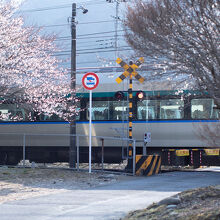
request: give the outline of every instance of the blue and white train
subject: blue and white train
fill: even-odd
[[[143,99],[139,99],[138,94],[141,90],[137,89],[133,89],[133,138],[136,139],[137,153],[142,153],[143,147],[144,133],[151,132],[151,141],[146,144],[148,154],[160,154],[162,157],[162,163],[167,165],[167,152],[171,149],[194,149],[219,148],[220,144],[209,132],[219,126],[219,111],[216,107],[214,100],[207,95],[199,92],[191,91],[162,90],[150,91],[145,88],[140,88],[144,94]],[[0,105],[0,114],[22,115],[21,121],[14,121],[9,118],[7,121],[0,121],[0,164],[16,164],[23,158],[24,133],[25,135],[26,155],[26,159],[37,162],[69,162],[69,148],[70,140],[68,136],[70,132],[70,126],[68,122],[63,121],[55,115],[51,117],[41,115],[36,121],[28,121],[26,117],[28,113],[19,107],[16,103]],[[128,110],[127,89],[121,90],[122,96],[118,95],[118,88],[113,89],[116,91],[107,91],[107,86],[105,86],[105,93],[97,89],[93,92],[92,113],[92,136],[119,137],[128,137]],[[82,110],[76,118],[76,134],[88,135],[89,129],[89,114],[88,110],[89,104],[89,94],[84,91],[79,91],[78,95],[80,99],[78,108]],[[126,148],[127,144],[119,141],[106,141],[104,147],[104,159],[106,163],[120,163],[126,153]],[[94,138],[92,144],[93,148],[92,153],[92,162],[101,162],[101,141]],[[88,141],[86,138],[80,141],[80,161],[84,162],[88,161]],[[215,156],[216,164],[220,164],[219,156]],[[183,160],[185,165],[190,163],[190,158]]]

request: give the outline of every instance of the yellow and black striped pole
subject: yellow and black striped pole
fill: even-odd
[[[132,136],[132,129],[133,113],[133,90],[132,79],[132,75],[130,72],[129,77],[129,87],[128,91],[129,101],[129,138],[130,142],[129,140],[128,153],[128,161],[127,168],[128,170],[132,170],[133,162],[133,157],[132,159],[133,153]],[[131,66],[133,62],[131,61],[129,63]]]
[[[131,142],[132,138],[132,127],[133,111],[133,101],[132,86],[132,76],[130,73],[129,86],[128,92],[129,98],[129,139],[130,139],[128,152],[128,156],[131,157],[132,157],[132,140]]]

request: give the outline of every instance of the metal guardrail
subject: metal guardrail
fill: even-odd
[[[76,163],[77,167],[76,168],[78,172],[80,170],[79,165],[80,155],[79,151],[80,147],[80,138],[89,138],[89,135],[75,134],[77,135],[67,134],[56,134],[34,133],[0,133],[0,137],[3,135],[9,135],[9,136],[13,135],[20,136],[20,141],[22,141],[20,146],[23,148],[23,157],[22,164],[24,168],[27,165],[25,164],[26,156],[27,138],[33,136],[43,136],[47,137],[51,136],[52,137],[56,136],[65,137],[76,137]],[[135,139],[123,138],[119,138],[103,136],[92,136],[93,140],[94,138],[101,141],[102,143],[102,151],[101,149],[102,155],[101,161],[102,165],[102,169],[104,169],[104,152],[105,144],[104,146],[105,140],[119,141],[126,142],[128,142],[126,143],[132,142],[133,150],[133,158],[129,158],[129,159],[133,159],[133,163],[132,174],[135,175],[135,166],[136,146],[136,141]]]

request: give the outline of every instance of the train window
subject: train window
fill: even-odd
[[[108,120],[109,118],[109,101],[93,101],[92,104],[92,120]],[[87,103],[87,119],[89,119],[89,103]]]
[[[0,109],[0,120],[7,121],[9,120],[9,113],[8,109]]]
[[[128,113],[127,115],[128,109],[128,102],[126,101],[117,102],[119,101],[113,101],[112,104],[113,111],[112,118],[110,119],[115,120],[127,120],[127,119]]]
[[[170,99],[166,100],[161,100],[160,103],[160,119],[180,119],[184,118],[184,101],[180,99]]]
[[[220,118],[218,116],[219,110],[215,108],[214,100],[212,99],[192,99],[191,102],[191,117],[194,119],[216,119]]]
[[[65,121],[65,117],[61,114],[59,117],[58,113],[54,112],[56,113],[50,114],[47,113],[43,114],[45,113],[40,113],[35,120],[40,121]],[[80,102],[76,102],[73,106],[76,111],[75,120],[78,121],[80,120]],[[72,111],[71,107],[70,109],[69,109],[65,112],[63,113],[69,113],[67,112]]]
[[[80,104],[81,104],[79,100],[76,104],[76,113],[75,117],[76,121],[79,121],[80,119],[80,110],[81,112]]]
[[[157,100],[145,100],[137,102],[137,119],[140,120],[156,119],[157,115]]]
[[[0,105],[0,120],[5,121],[24,121],[25,119],[25,111],[24,109],[20,109],[14,104],[4,104]]]
[[[78,109],[77,112],[75,116],[77,122],[78,121],[80,120],[80,113]]]
[[[219,108],[218,110],[216,105],[213,105],[213,111],[211,117],[213,119],[219,119],[220,117],[219,118],[220,114],[220,110]]]

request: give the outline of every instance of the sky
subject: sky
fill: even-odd
[[[123,37],[123,33],[121,25],[124,14],[124,10],[127,4],[121,1],[118,6],[118,15],[119,17],[117,31],[117,45],[119,50],[116,55],[115,46],[116,39],[115,35],[116,31],[116,1],[114,0],[111,4],[105,0],[77,0],[79,1],[74,1],[77,5],[76,17],[77,49],[76,66],[78,72],[85,72],[89,71],[91,67],[96,67],[119,66],[115,61],[117,57],[127,57],[129,52],[128,47]],[[71,37],[70,20],[72,13],[72,0],[13,0],[23,2],[18,12],[23,16],[27,25],[43,26],[43,31],[46,33],[53,33],[57,34],[57,38],[56,42],[61,49],[61,52],[56,54],[57,57],[64,59],[62,65],[67,68],[70,68]],[[113,81],[120,73],[113,74],[111,73],[107,80]],[[80,8],[81,6],[89,10],[85,15]]]
[[[115,60],[116,56],[115,51],[115,33],[116,29],[115,25],[116,7],[116,3],[109,3],[104,0],[95,0],[91,1],[79,0],[77,2],[76,28],[77,38],[77,68],[93,67],[100,66],[117,66]],[[55,33],[58,35],[56,43],[61,47],[63,52],[59,53],[58,56],[67,59],[70,57],[71,33],[70,24],[68,21],[71,17],[72,10],[71,8],[73,1],[67,0],[25,0],[23,3],[19,11],[25,19],[26,24],[41,26],[43,26],[46,33]],[[117,41],[118,47],[122,47],[127,46],[123,38],[123,33],[120,20],[118,20],[118,25],[117,32],[119,36]],[[120,3],[118,12],[120,19],[123,19],[123,10],[125,7],[125,3]],[[81,9],[78,9],[82,6],[87,9],[89,13],[83,14]],[[118,56],[123,56],[123,52],[127,54],[126,50],[118,54]],[[69,61],[63,64],[68,65]]]

